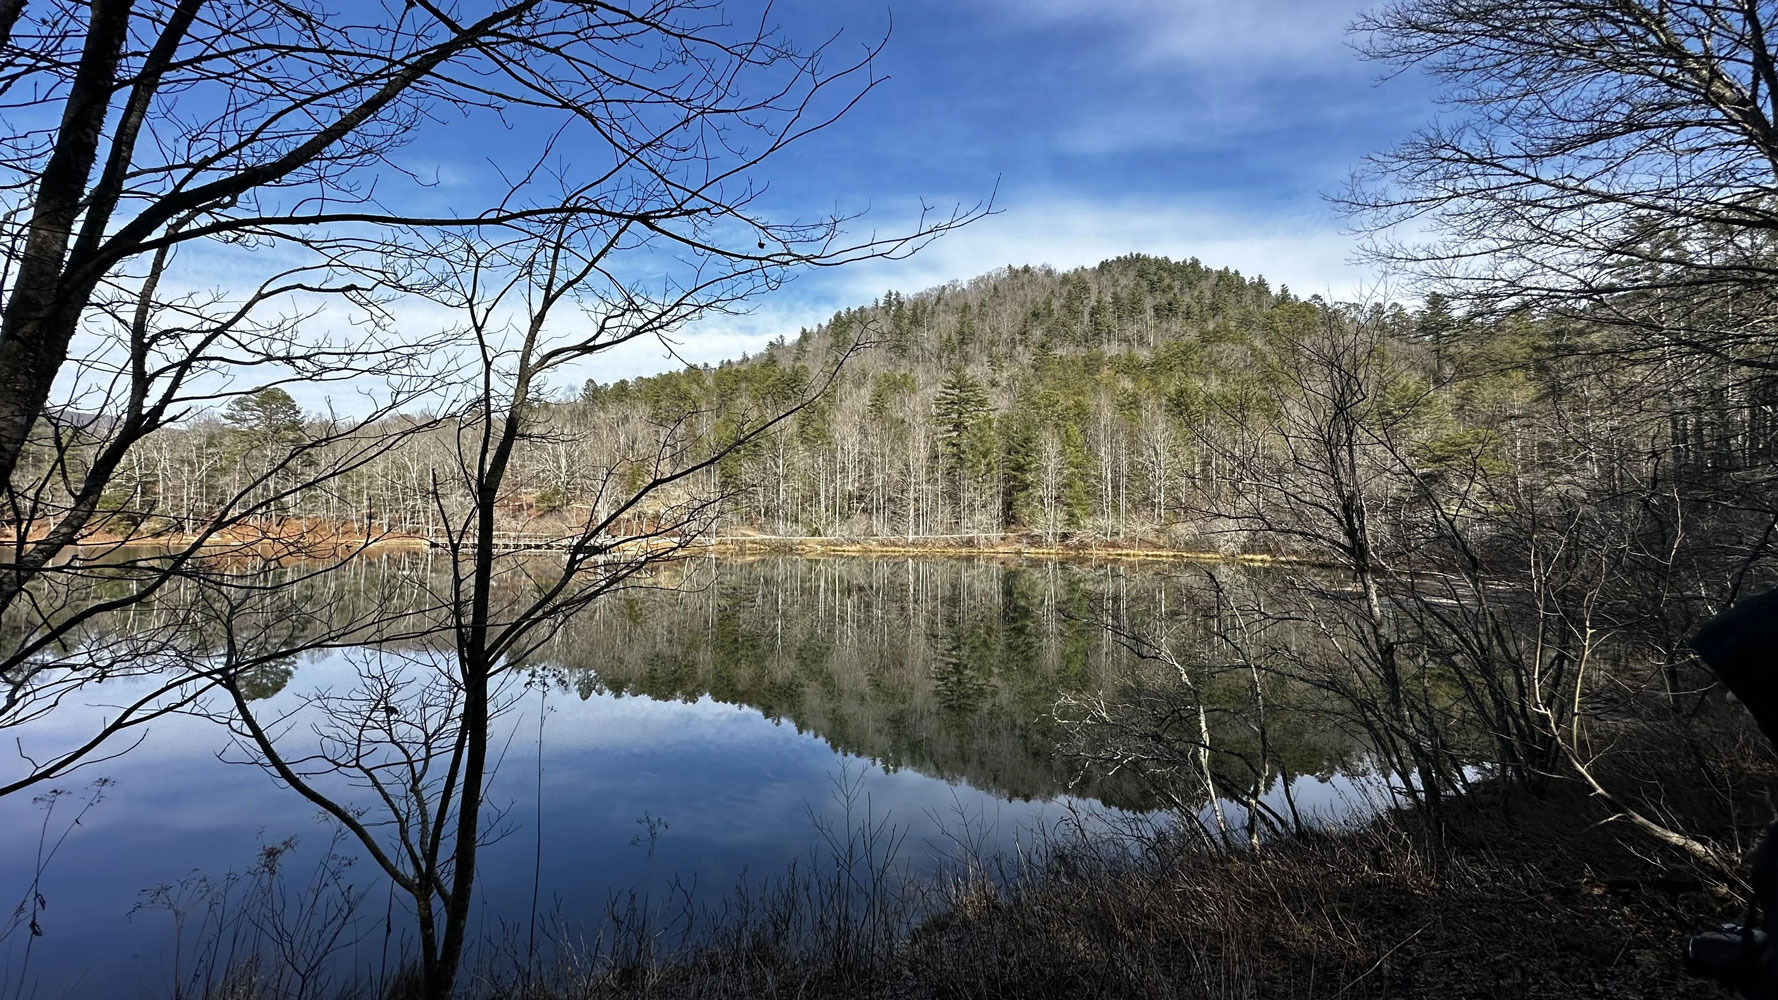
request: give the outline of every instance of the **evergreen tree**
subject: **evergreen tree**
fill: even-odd
[[[1449,307],[1449,300],[1442,294],[1435,292],[1427,296],[1422,310],[1415,322],[1415,336],[1430,343],[1441,345],[1448,341],[1456,332],[1458,324]]]
[[[223,419],[234,428],[250,433],[255,441],[267,442],[288,440],[301,434],[303,415],[300,407],[284,389],[272,387],[247,395],[236,397],[224,410]]]
[[[963,524],[975,492],[972,487],[992,471],[994,428],[990,401],[983,384],[965,369],[958,367],[947,377],[934,400],[933,418],[938,430],[942,467],[954,484],[959,524]]]

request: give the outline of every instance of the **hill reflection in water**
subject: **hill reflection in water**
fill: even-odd
[[[1181,601],[1180,584],[1163,574],[1125,568],[954,560],[699,560],[572,619],[531,664],[533,684],[500,722],[511,738],[488,795],[502,810],[497,840],[481,859],[479,931],[492,934],[528,919],[536,870],[542,907],[573,934],[595,934],[612,893],[662,891],[674,874],[693,881],[706,901],[807,857],[820,840],[816,824],[846,822],[834,783],[853,780],[861,803],[906,831],[902,858],[914,875],[941,865],[961,825],[982,848],[997,850],[1101,807],[1142,811],[1156,801],[1131,780],[1098,780],[1056,754],[1051,709],[1060,693],[1114,688],[1128,680],[1130,657],[1093,622],[1096,608]],[[323,855],[330,836],[308,805],[253,767],[226,762],[227,734],[203,719],[173,718],[156,723],[141,747],[90,772],[113,779],[104,799],[71,834],[41,884],[49,906],[27,970],[22,967],[22,935],[0,947],[9,981],[25,975],[42,995],[119,995],[172,981],[174,934],[168,912],[130,909],[154,885],[248,869],[262,844],[300,838],[286,870],[300,871]],[[30,884],[42,812],[23,800],[0,803],[0,890],[23,893]],[[1327,780],[1351,752],[1284,720],[1273,735],[1293,737],[1293,767],[1330,812],[1344,810],[1343,779]],[[342,653],[300,659],[266,680],[268,711],[319,688],[353,683]],[[375,969],[386,954],[384,896],[376,873],[361,865],[352,879],[376,888],[339,960],[341,969]],[[39,737],[72,736],[123,692],[109,689],[90,706],[46,718]],[[363,599],[387,600],[391,584],[373,565],[364,572]],[[648,820],[666,823],[652,850],[644,844]],[[399,951],[402,921],[396,913],[391,947]]]

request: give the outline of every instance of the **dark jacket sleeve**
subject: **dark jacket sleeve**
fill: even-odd
[[[1704,624],[1687,642],[1752,714],[1769,741],[1778,747],[1778,588],[1739,601]]]

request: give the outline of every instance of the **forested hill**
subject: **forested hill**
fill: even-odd
[[[1575,411],[1550,395],[1589,386],[1573,406],[1598,408],[1612,389],[1603,373],[1540,373],[1496,360],[1534,356],[1556,326],[1517,320],[1495,324],[1458,321],[1434,298],[1423,311],[1327,304],[1228,270],[1134,254],[1065,273],[1042,267],[1009,268],[912,295],[893,293],[775,342],[759,356],[606,385],[591,380],[573,397],[528,407],[500,500],[502,522],[518,532],[569,532],[616,517],[615,531],[680,531],[690,509],[705,528],[708,498],[720,498],[718,533],[902,538],[954,535],[1040,535],[1046,544],[1097,538],[1180,546],[1279,547],[1260,522],[1294,531],[1293,498],[1337,488],[1290,435],[1338,430],[1319,400],[1337,382],[1363,399],[1347,416],[1364,424],[1369,455],[1384,447],[1394,480],[1367,471],[1366,490],[1397,491],[1450,468],[1465,476],[1544,461],[1560,472],[1579,461],[1614,468],[1611,447],[1647,447],[1640,430],[1580,446],[1525,418],[1533,399],[1544,417]],[[459,508],[438,502],[436,476],[462,462],[456,424],[391,419],[368,432],[389,437],[320,489],[301,488],[305,465],[286,459],[294,448],[313,461],[329,425],[276,388],[237,399],[135,449],[102,500],[107,531],[181,535],[241,502],[267,513],[436,539]],[[798,410],[852,346],[829,390]],[[699,464],[740,440],[747,442],[708,468]],[[796,410],[756,435],[762,421]],[[1261,497],[1254,485],[1290,490]],[[1686,431],[1662,418],[1662,434]]]
[[[1730,552],[1767,532],[1758,494],[1778,451],[1778,397],[1762,373],[1716,357],[1678,356],[1581,318],[1530,314],[1458,319],[1436,295],[1417,310],[1389,304],[1330,304],[1203,264],[1130,255],[1077,271],[1017,267],[913,295],[892,294],[777,342],[757,357],[607,385],[589,381],[574,398],[528,407],[498,508],[504,527],[553,537],[606,525],[610,534],[706,530],[715,497],[718,535],[862,537],[1023,536],[1021,540],[1318,554],[1419,557],[1432,527],[1458,517],[1491,539],[1503,512],[1600,518],[1601,530],[1646,529],[1665,547],[1667,513],[1681,495],[1712,500],[1687,518],[1686,542]],[[303,466],[278,458],[297,448],[309,459],[325,427],[279,390],[266,390],[161,436],[131,454],[103,499],[106,531],[180,535],[230,503],[378,533],[438,538],[463,508],[438,501],[438,474],[461,463],[460,426],[390,421],[388,440],[321,489],[301,489]],[[846,358],[829,390],[797,410],[855,342],[873,345]],[[1487,554],[1478,541],[1461,558]]]
[[[1078,532],[1117,537],[1143,536],[1191,520],[1184,504],[1192,481],[1212,473],[1217,456],[1202,440],[1257,406],[1255,346],[1280,325],[1313,326],[1321,306],[1254,277],[1200,264],[1132,254],[1066,273],[1043,267],[1008,268],[912,295],[889,293],[875,303],[839,313],[822,326],[780,339],[755,358],[606,385],[591,380],[559,419],[605,424],[627,413],[663,422],[690,411],[726,412],[751,404],[755,413],[792,401],[824,373],[836,351],[860,338],[872,346],[846,360],[833,391],[721,468],[725,485],[736,492],[728,526],[773,534],[922,535],[1037,531],[1052,540]],[[1387,317],[1405,331],[1451,324],[1442,311],[1423,319],[1396,310]],[[545,504],[573,497],[572,482],[540,491]]]

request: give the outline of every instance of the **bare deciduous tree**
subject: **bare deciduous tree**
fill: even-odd
[[[450,571],[449,585],[434,597],[436,645],[420,656],[384,644],[357,655],[359,682],[347,694],[319,693],[288,713],[264,718],[230,671],[222,676],[231,698],[225,718],[248,756],[345,826],[410,902],[419,926],[421,991],[434,999],[451,995],[468,933],[478,851],[491,831],[484,795],[499,736],[494,723],[527,659],[573,615],[614,590],[647,585],[649,572],[706,534],[739,485],[719,475],[724,459],[769,437],[826,391],[857,342],[843,345],[823,366],[824,377],[738,413],[668,412],[655,428],[650,452],[581,472],[592,485],[593,499],[551,530],[526,529],[523,496],[537,490],[515,458],[521,444],[544,428],[547,381],[567,367],[639,338],[663,338],[702,314],[739,308],[756,293],[775,287],[787,270],[900,253],[977,215],[973,208],[918,222],[910,236],[846,243],[838,219],[811,226],[750,223],[748,239],[765,233],[779,248],[770,254],[724,249],[714,237],[750,209],[751,188],[725,196],[726,178],[759,161],[751,152],[726,156],[701,146],[675,165],[670,183],[605,190],[580,186],[571,173],[540,168],[514,187],[506,205],[537,202],[502,225],[469,232],[408,231],[404,241],[423,250],[401,285],[451,311],[473,377],[442,390],[440,409],[453,435],[449,459],[433,470],[429,489]],[[806,133],[807,94],[777,122],[761,118],[736,80],[765,50],[749,46],[733,53],[731,62],[703,67],[714,78],[678,99],[695,132],[761,132],[757,148],[773,150]],[[666,281],[628,279],[625,260],[641,257],[665,263]]]
[[[1396,0],[1359,19],[1355,28],[1362,51],[1401,70],[1422,70],[1437,83],[1446,114],[1361,170],[1345,204],[1380,231],[1374,255],[1482,308],[1532,308],[1586,319],[1627,334],[1611,344],[1614,351],[1641,355],[1678,347],[1761,370],[1774,369],[1774,290],[1778,285],[1772,235],[1778,214],[1778,81],[1771,34],[1778,6],[1764,0],[1727,4],[1710,0]]]
[[[0,490],[0,612],[6,627],[0,729],[37,717],[94,679],[173,667],[162,685],[77,744],[23,759],[0,792],[62,775],[156,714],[188,703],[221,678],[208,649],[190,644],[181,615],[122,640],[96,623],[199,582],[234,608],[280,577],[222,559],[342,564],[390,526],[358,514],[325,526],[289,523],[294,497],[336,493],[405,438],[464,425],[452,388],[466,372],[494,407],[530,407],[545,374],[624,338],[664,334],[699,312],[736,306],[792,269],[909,252],[974,211],[914,222],[900,235],[844,242],[845,217],[781,220],[760,211],[759,164],[838,119],[875,85],[872,46],[837,64],[827,47],[799,50],[762,21],[734,24],[728,4],[674,0],[635,7],[570,0],[511,0],[469,12],[428,1],[336,9],[311,1],[268,6],[220,0],[61,2],[0,4],[0,146]],[[584,345],[529,357],[524,390],[514,403],[489,346],[505,312],[449,327],[427,318],[466,301],[512,303],[456,284],[467,254],[485,263],[552,228],[582,236],[579,279],[606,278],[611,294]],[[199,426],[206,413],[296,386],[354,397],[337,412],[239,443],[223,493],[194,504],[178,484],[133,476],[134,458],[173,429]],[[497,190],[463,205],[441,196],[423,143],[462,121],[511,130],[515,141],[485,150]],[[661,276],[654,288],[618,279],[620,258]],[[615,330],[641,301],[663,304],[642,324]],[[415,469],[408,500],[438,493]]]

